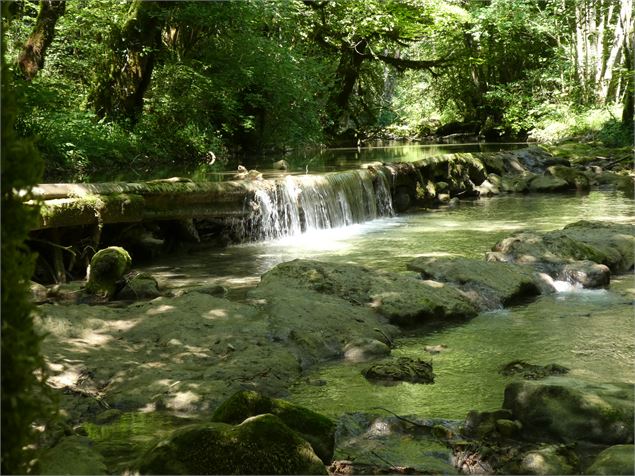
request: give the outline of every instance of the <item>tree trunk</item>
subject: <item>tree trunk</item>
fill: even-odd
[[[327,109],[329,116],[332,120],[334,124],[327,128],[330,135],[336,135],[339,131],[341,127],[346,125],[345,117],[349,101],[355,85],[359,77],[361,66],[365,58],[365,52],[367,45],[366,39],[361,39],[355,45],[344,44],[341,49],[342,52],[336,73],[336,78],[333,92],[329,98]]]
[[[160,14],[162,9],[172,7],[170,3],[136,0],[131,5],[127,20],[121,31],[114,31],[111,38],[112,55],[104,69],[108,72],[98,82],[90,98],[96,113],[100,118],[107,117],[117,120],[128,120],[133,124],[137,121],[142,111],[144,95],[149,85],[155,62],[156,51],[161,47],[161,30],[163,23]]]
[[[633,27],[631,21],[627,24],[624,24],[623,27],[625,31],[623,42],[623,49],[624,66],[626,70],[625,96],[622,115],[622,123],[624,126],[632,129],[634,125],[635,105],[635,86],[633,64],[632,53],[633,55],[633,46],[631,42],[631,37],[633,33]]]
[[[66,2],[63,0],[59,1],[55,0],[40,0],[39,5],[39,11],[34,28],[23,47],[18,58],[18,65],[26,80],[32,80],[43,67],[47,49],[54,39],[56,22],[65,11]]]

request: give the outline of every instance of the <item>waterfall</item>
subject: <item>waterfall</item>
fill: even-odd
[[[245,205],[250,211],[251,218],[236,225],[240,235],[249,240],[267,240],[280,238],[314,230],[341,227],[374,219],[380,217],[393,215],[391,192],[388,179],[383,170],[374,170],[362,169],[321,175],[286,176],[282,179],[254,182],[255,192],[247,201]]]

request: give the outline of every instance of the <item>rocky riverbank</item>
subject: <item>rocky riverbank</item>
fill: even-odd
[[[379,272],[357,265],[298,260],[282,264],[267,272],[243,302],[233,302],[218,295],[218,289],[202,288],[132,303],[114,301],[98,305],[50,303],[39,306],[38,327],[48,335],[42,348],[50,368],[49,384],[59,393],[64,423],[45,432],[49,448],[42,467],[57,468],[54,455],[76,444],[101,462],[104,455],[91,453],[85,430],[136,413],[172,415],[182,424],[193,421],[204,425],[221,403],[238,391],[256,391],[264,395],[284,397],[289,387],[309,369],[332,359],[366,360],[373,364],[405,366],[389,356],[393,341],[401,332],[424,323],[460,323],[480,312],[532,298],[538,294],[554,292],[554,284],[561,280],[584,285],[608,285],[611,273],[632,270],[635,226],[594,222],[578,222],[553,233],[515,235],[495,245],[489,261],[430,258],[412,260],[410,273]],[[519,382],[508,387],[502,414],[468,417],[467,432],[449,424],[424,430],[425,441],[446,449],[437,454],[448,468],[470,472],[489,465],[491,472],[527,473],[535,461],[549,461],[580,440],[573,459],[567,456],[560,466],[538,465],[539,475],[585,470],[599,452],[614,444],[632,444],[632,388],[615,382],[599,388],[565,376],[555,376],[536,384]],[[341,437],[336,444],[333,472],[377,472],[413,467],[415,472],[427,472],[424,459],[413,466],[403,453],[385,454],[374,448],[379,457],[369,460],[347,458]],[[245,425],[236,419],[224,424],[241,427],[214,427],[213,432],[233,441],[254,433],[250,429],[272,424],[283,432],[286,423],[264,419]],[[392,425],[366,415],[367,429],[361,423],[345,432],[356,435],[357,443],[390,436],[381,432]],[[429,373],[424,382],[431,384],[433,367],[416,362],[406,363],[404,374],[410,378],[418,367]],[[605,453],[597,464],[613,460],[625,450],[619,448]],[[93,467],[94,472],[121,471],[122,467]],[[303,444],[292,436],[280,436],[293,439],[300,453],[306,454]],[[310,457],[301,471],[318,468]],[[599,266],[601,279],[589,281]],[[210,466],[210,471],[221,471],[224,466]],[[137,465],[141,452],[129,460]],[[284,465],[279,471],[297,471]],[[388,370],[391,381],[396,372]]]

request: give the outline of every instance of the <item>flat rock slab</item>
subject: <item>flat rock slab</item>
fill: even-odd
[[[492,309],[538,295],[545,286],[536,273],[524,266],[510,263],[498,262],[490,262],[461,258],[448,258],[418,257],[407,264],[408,269],[419,272],[424,279],[431,279],[456,285],[468,294],[483,309]]]
[[[334,264],[311,260],[298,259],[277,266],[262,276],[261,284],[265,286],[272,285],[311,290],[324,295],[337,296],[355,304],[370,306],[393,323],[401,325],[412,325],[430,319],[450,319],[474,317],[477,313],[477,308],[460,289],[450,284],[433,281],[424,281],[402,274],[374,271],[361,266],[350,264]]]
[[[555,382],[515,382],[508,385],[505,390],[503,408],[510,410],[514,419],[519,420],[523,425],[523,434],[544,437],[566,442],[582,440],[602,444],[633,443],[634,392],[632,384],[620,383],[595,385],[577,380],[565,378],[553,378]]]

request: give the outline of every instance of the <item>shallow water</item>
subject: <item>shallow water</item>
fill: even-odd
[[[529,304],[479,315],[471,321],[435,329],[429,328],[397,340],[393,355],[432,359],[436,376],[435,385],[400,384],[390,387],[369,384],[360,374],[363,364],[332,363],[307,376],[310,382],[322,381],[320,386],[300,382],[292,389],[289,399],[333,416],[349,411],[368,411],[379,406],[398,413],[444,418],[463,418],[470,409],[489,410],[501,407],[504,387],[513,378],[500,375],[498,371],[506,363],[518,359],[542,365],[554,362],[571,368],[570,376],[598,382],[617,381],[635,382],[633,367],[635,355],[633,308],[634,284],[631,275],[614,280],[611,290],[581,290],[542,297]],[[224,284],[230,288],[230,299],[243,299],[246,290],[256,285],[260,275],[279,263],[299,258],[355,263],[379,269],[405,271],[406,262],[417,256],[462,256],[479,259],[499,240],[519,230],[549,231],[581,219],[617,222],[635,222],[633,203],[617,192],[594,191],[587,195],[509,195],[464,202],[456,209],[423,210],[339,229],[323,230],[280,240],[248,244],[172,258],[148,269],[167,287],[177,288],[203,285]],[[446,344],[447,350],[433,356],[424,351],[424,345]]]

